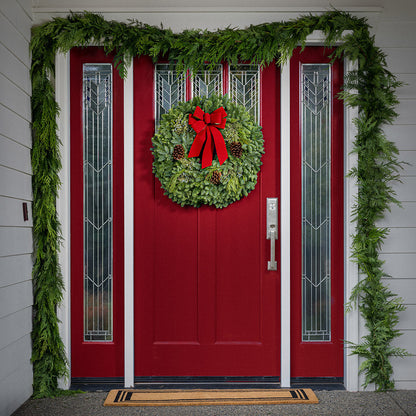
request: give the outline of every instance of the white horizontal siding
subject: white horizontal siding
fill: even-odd
[[[385,217],[381,222],[380,220],[380,225],[388,227],[416,227],[416,202],[403,202],[401,207],[395,205],[391,208],[391,212],[388,212]]]
[[[402,335],[397,338],[396,338],[392,344],[393,346],[406,349],[408,353],[412,355],[416,355],[416,330],[402,330]]]
[[[16,227],[32,227],[32,222],[31,203],[19,199],[11,198],[0,197],[0,210],[1,214],[0,219],[0,226],[9,227],[13,226]],[[28,215],[28,220],[24,222],[23,213],[23,203],[27,203]]]
[[[385,127],[384,130],[385,133],[389,139],[395,142],[399,150],[408,151],[414,151],[415,145],[415,125],[400,125],[394,124],[396,125],[390,125]],[[416,48],[415,51],[416,54]]]
[[[31,385],[26,381],[32,379],[32,367],[30,363],[31,339],[30,334],[27,334],[18,339],[14,343],[7,346],[0,350],[1,363],[0,368],[0,415],[9,415],[25,401],[32,393]],[[19,357],[20,362],[16,364],[16,357]],[[16,387],[17,385],[18,394],[16,394]]]
[[[14,357],[17,356],[21,357],[26,360],[30,360],[30,355],[27,354],[30,353],[30,349],[31,339],[31,335],[25,335],[20,338],[14,343],[5,347],[1,351],[1,355],[2,353],[4,359],[0,368],[0,380],[4,379],[8,377],[13,374],[16,370],[15,366],[13,365]]]
[[[416,164],[414,163],[416,159],[416,151],[414,150],[401,150],[398,157],[401,162],[405,162],[400,173],[402,177],[407,176],[416,176]]]
[[[21,338],[25,336],[31,332],[32,326],[31,318],[32,310],[29,306],[28,308],[24,309],[18,311],[13,314],[8,315],[0,319],[0,333],[3,335],[0,339],[0,365],[3,366],[3,357],[1,357],[1,351],[6,347],[13,344]]]
[[[402,202],[414,202],[416,199],[416,176],[401,176],[401,182],[395,185],[395,190],[397,194],[397,199]]]
[[[396,47],[407,48],[411,48],[415,47],[415,41],[413,36],[408,34],[416,34],[416,21],[411,20],[407,21],[402,18],[399,25],[397,21],[389,21],[383,20],[378,24],[377,31],[377,45],[384,48]]]
[[[32,10],[32,6],[33,0],[16,0],[16,3],[18,3],[24,11],[29,18],[31,21],[32,19],[32,14],[33,14]]]
[[[414,369],[416,366],[416,356],[412,356],[408,357],[402,358],[397,357],[390,359],[393,364],[394,372],[394,378],[396,382],[396,387],[399,387],[403,389],[416,389]],[[405,381],[410,382],[412,383],[405,383]]]
[[[4,106],[0,102],[0,134],[7,138],[14,140],[27,147],[31,147],[31,137],[30,122],[24,119],[19,115]]]
[[[31,253],[27,254],[23,254],[17,255],[12,256],[0,257],[0,288],[6,286],[11,285],[16,283],[16,276],[24,276],[27,278],[31,277],[32,268],[33,264],[32,257]]]
[[[28,200],[32,200],[31,179],[31,175],[23,172],[2,166],[0,166],[0,196],[4,196]]]
[[[382,253],[414,253],[416,245],[416,228],[391,228],[390,232],[386,239],[384,244],[381,250]],[[395,265],[398,267],[400,265]]]
[[[394,123],[399,125],[402,124],[414,125],[416,120],[415,121],[415,117],[416,99],[409,99],[405,100],[401,100],[401,101],[397,108],[398,115],[397,119]]]
[[[383,254],[380,256],[381,260],[385,261],[384,271],[389,275],[396,278],[414,278],[415,272],[414,261],[415,261],[413,252],[408,253],[403,253]],[[400,267],[397,267],[396,262],[400,264]]]
[[[2,44],[0,44],[0,60],[3,64],[3,68],[2,68],[4,76],[8,78],[12,82],[23,90],[27,95],[31,95],[31,88],[29,71],[28,70],[29,68],[21,61],[10,51]]]
[[[24,361],[29,363],[28,365],[20,367],[9,376],[4,379],[0,380],[0,414],[6,416],[11,414],[32,395],[32,390],[31,382],[32,378],[32,365],[26,360]]]
[[[29,72],[30,66],[29,45],[32,21],[31,0],[1,0],[0,5],[0,183],[0,409],[0,415],[9,415],[32,394],[31,337],[33,293],[31,277],[33,245],[32,240],[32,227],[31,202],[32,198],[30,153],[32,140],[30,126],[31,119],[30,108],[31,85]],[[23,221],[23,201],[28,204],[29,221]]]
[[[181,10],[186,8],[191,9],[199,7],[204,8],[220,9],[225,6],[240,11],[248,7],[253,7],[253,0],[229,0],[225,3],[221,0],[213,0],[208,3],[203,0],[176,0],[174,3],[170,0],[154,0],[150,2],[146,0],[118,0],[116,8],[113,0],[72,0],[68,2],[64,2],[57,0],[37,0],[34,3],[34,13],[44,10],[51,12],[64,9],[78,9],[109,10],[113,11],[115,8],[121,11],[125,10],[160,9]],[[326,7],[347,7],[358,6],[367,7],[382,6],[384,1],[380,0],[348,0],[316,0],[312,1],[308,0],[257,0],[255,6],[260,9],[267,8],[280,7],[284,9],[290,9],[297,8],[301,11]]]
[[[397,94],[400,100],[401,99],[411,99],[415,97],[416,97],[416,74],[410,73],[412,74],[403,73],[397,75],[397,80],[403,83],[403,85],[397,89]]]
[[[387,55],[387,61],[390,70],[405,84],[397,90],[400,103],[397,107],[398,117],[393,126],[387,126],[385,130],[388,137],[396,143],[400,151],[399,156],[400,160],[407,163],[401,173],[403,182],[396,186],[397,198],[402,202],[403,208],[393,207],[381,224],[392,228],[383,248],[381,259],[385,261],[385,271],[393,278],[384,280],[391,290],[403,299],[406,310],[399,314],[400,318],[398,328],[403,331],[403,335],[396,340],[394,345],[401,347],[407,350],[413,356],[392,359],[396,388],[405,389],[416,388],[416,277],[415,273],[416,267],[416,142],[415,138],[416,124],[416,2],[408,0],[385,1],[386,10],[378,27],[376,36],[377,44],[382,47]]]
[[[28,67],[30,66],[30,58],[28,40],[22,35],[22,31],[17,28],[10,22],[5,15],[6,10],[4,8],[0,14],[0,42],[8,49],[21,61]]]
[[[18,86],[10,81],[6,76],[0,74],[0,90],[2,94],[3,105],[15,112],[29,122],[31,118],[30,113],[30,96],[26,93]]]
[[[2,0],[0,6],[0,11],[4,13],[6,17],[17,31],[27,40],[25,41],[30,41],[32,20],[31,18],[22,7],[18,1],[14,0]]]
[[[383,279],[384,283],[390,288],[392,292],[402,298],[405,305],[416,305],[416,286],[414,283],[414,278],[387,278]],[[412,327],[407,329],[413,329]]]
[[[15,141],[9,139],[5,137],[0,134],[0,165],[5,167],[14,169],[27,174],[31,174],[30,148],[27,147]]]
[[[2,227],[1,226],[0,240],[0,257],[5,256],[14,256],[24,254],[29,254],[33,252],[32,237],[32,228]],[[17,281],[22,280],[26,280],[27,276],[15,276]]]
[[[416,304],[412,304],[414,305],[406,305],[406,310],[399,313],[400,320],[398,325],[398,329],[403,330],[412,330],[414,327],[414,321],[416,314]]]
[[[10,315],[14,313],[18,310],[24,309],[32,306],[32,282],[30,278],[28,280],[3,287],[0,291],[0,319],[6,316]]]
[[[415,44],[412,48],[408,48],[400,47],[396,48],[388,47],[389,48],[384,47],[383,50],[386,55],[386,60],[389,70],[398,76],[401,74],[414,74],[415,72],[414,64],[416,52],[416,47]],[[400,23],[397,24],[399,27]]]

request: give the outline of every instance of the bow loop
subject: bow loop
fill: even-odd
[[[195,157],[199,156],[203,147],[204,147],[202,158],[202,169],[212,165],[213,152],[215,148],[221,166],[228,157],[228,154],[223,136],[218,129],[222,129],[225,127],[227,114],[224,108],[220,107],[210,114],[211,113],[205,113],[198,105],[193,114],[189,114],[189,123],[196,133],[197,133],[187,157]]]

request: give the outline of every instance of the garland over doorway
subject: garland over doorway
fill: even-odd
[[[61,163],[56,121],[59,111],[54,92],[55,55],[59,52],[64,53],[77,46],[101,45],[107,53],[115,53],[114,62],[121,76],[125,78],[127,66],[135,56],[148,55],[155,60],[163,56],[176,63],[179,70],[198,70],[206,61],[214,65],[221,62],[236,63],[240,60],[265,65],[275,60],[278,64],[286,63],[297,45],[305,46],[306,37],[315,30],[322,30],[325,36],[325,45],[330,46],[341,41],[332,58],[346,58],[357,63],[357,69],[347,73],[342,97],[347,105],[358,108],[358,117],[354,121],[358,131],[353,149],[358,154],[358,164],[349,174],[358,182],[358,190],[353,219],[357,225],[352,248],[354,258],[359,267],[361,279],[353,291],[350,303],[357,304],[368,331],[359,344],[351,344],[351,352],[364,358],[360,369],[365,375],[364,387],[373,382],[379,391],[393,388],[391,357],[407,355],[404,350],[392,346],[392,341],[400,334],[396,327],[399,311],[403,310],[402,300],[396,297],[383,283],[383,263],[379,257],[379,251],[388,233],[388,229],[376,225],[392,204],[398,204],[392,184],[399,179],[400,164],[397,147],[387,139],[382,130],[384,125],[392,123],[397,115],[394,109],[398,102],[395,91],[400,84],[386,66],[385,54],[376,46],[367,21],[339,11],[331,11],[320,15],[307,15],[291,21],[256,25],[243,29],[228,28],[216,31],[188,30],[179,33],[133,21],[126,23],[105,20],[102,16],[90,13],[72,14],[65,18],[56,18],[33,29],[31,44],[32,113],[33,133],[32,165],[33,171],[33,230],[35,249],[35,262],[33,271],[34,297],[33,345],[34,397],[46,397],[58,394],[57,379],[67,374],[67,363],[63,344],[59,334],[56,308],[62,300],[64,288],[58,258],[61,233],[56,209]]]

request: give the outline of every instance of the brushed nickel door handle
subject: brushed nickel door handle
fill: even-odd
[[[278,213],[278,198],[267,198],[267,237],[270,241],[270,261],[268,261],[268,270],[277,270],[277,263],[275,257],[275,242],[277,238]]]

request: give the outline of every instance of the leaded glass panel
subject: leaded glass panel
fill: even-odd
[[[84,145],[83,156],[84,178],[83,190],[84,202],[84,341],[113,341],[113,262],[112,258],[113,238],[113,211],[112,196],[113,179],[112,166],[113,153],[112,144],[112,64],[83,64],[83,123]]]
[[[331,230],[331,198],[330,191],[331,179],[330,175],[331,165],[331,99],[330,64],[303,64],[301,70],[301,101],[302,167],[302,341],[331,341],[331,238],[330,234]]]
[[[155,78],[156,92],[155,96],[156,106],[156,112],[155,117],[157,126],[162,115],[166,113],[174,106],[186,100],[186,78],[182,73],[178,74],[175,67],[170,64],[157,64],[155,70]]]
[[[230,66],[229,81],[229,93],[231,101],[239,105],[243,105],[246,109],[254,118],[258,124],[260,120],[259,113],[260,115],[260,70],[258,65],[250,64],[239,64]]]
[[[213,95],[221,96],[223,92],[223,76],[222,65],[217,65],[216,67],[208,69],[209,68],[205,68],[193,74],[192,81],[192,93],[193,97],[209,97]]]

